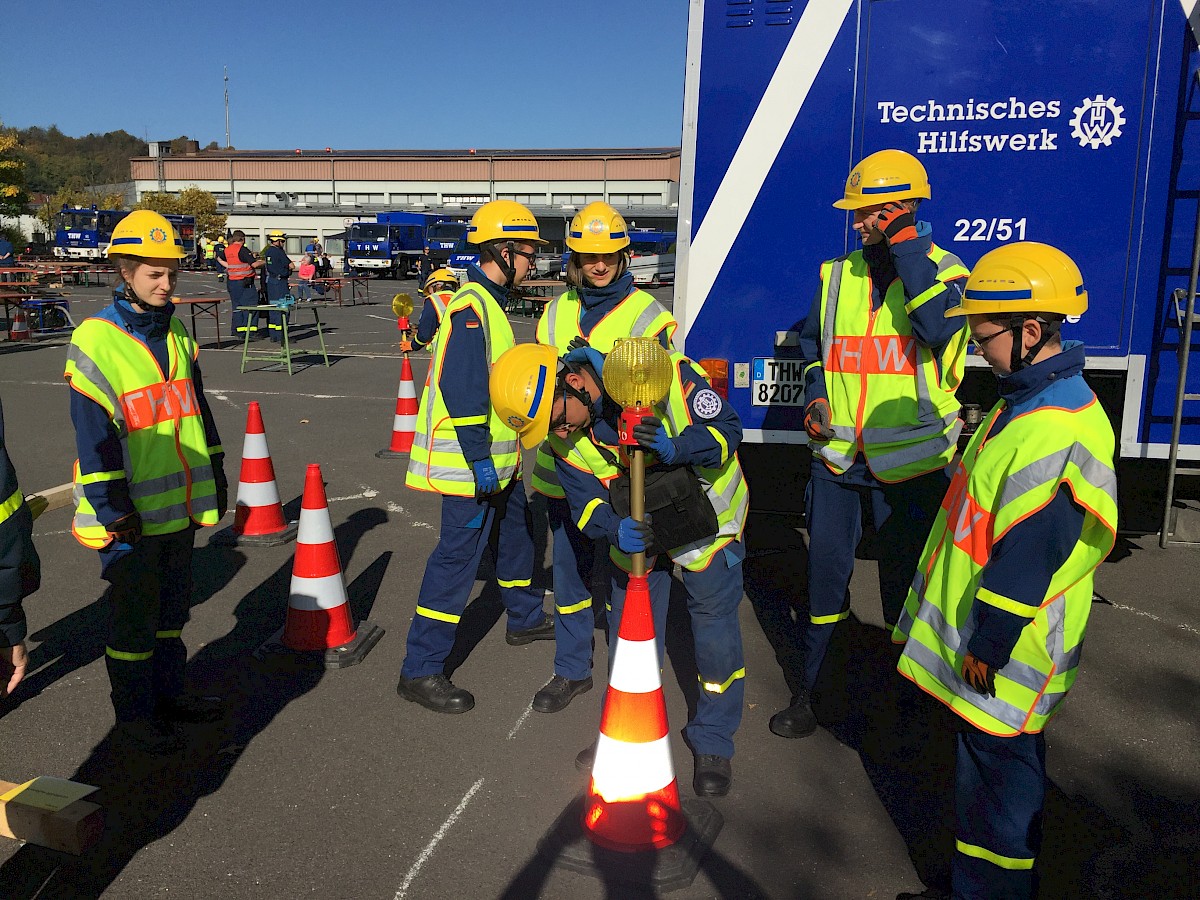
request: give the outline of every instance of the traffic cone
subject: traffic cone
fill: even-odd
[[[614,658],[590,779],[585,794],[563,810],[540,843],[540,850],[558,866],[602,879],[607,884],[628,882],[665,891],[690,884],[724,824],[719,811],[704,799],[681,800],[673,768],[647,577],[630,575],[617,639],[613,648]]]
[[[259,403],[251,400],[248,410],[234,524],[214,537],[213,542],[222,545],[276,546],[295,539],[298,524],[286,522],[276,483]]]
[[[352,618],[328,509],[320,465],[310,464],[307,469],[287,613],[283,629],[261,647],[258,654],[285,651],[323,654],[325,668],[343,668],[359,663],[383,635],[382,629],[366,620],[356,628]]]
[[[10,325],[9,338],[12,341],[26,341],[31,340],[31,336],[25,311],[19,305],[15,309]]]
[[[376,458],[394,458],[409,455],[413,444],[418,410],[418,403],[411,364],[407,353],[403,357],[402,368],[397,397],[392,436],[389,447],[376,452]]]
[[[607,849],[631,852],[669,846],[681,836],[685,827],[672,760],[648,585],[645,576],[630,576],[593,766],[584,806],[583,823],[588,836],[596,844]]]

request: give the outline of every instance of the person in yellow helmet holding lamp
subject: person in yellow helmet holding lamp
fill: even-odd
[[[108,252],[122,278],[111,305],[83,321],[72,335],[64,374],[70,385],[70,411],[76,434],[74,535],[82,545],[99,551],[102,577],[112,585],[107,597],[111,614],[105,657],[117,722],[116,735],[143,751],[158,755],[179,749],[181,742],[171,723],[215,720],[222,713],[219,698],[192,697],[183,692],[187,651],[180,636],[191,606],[193,534],[197,527],[214,526],[227,510],[227,485],[219,436],[203,389],[196,343],[176,316],[171,302],[183,247],[171,224],[157,212],[134,210],[115,226]]]
[[[554,619],[542,610],[543,591],[532,587],[534,549],[525,490],[520,478],[520,454],[516,432],[510,423],[493,413],[488,390],[489,371],[503,352],[514,345],[513,331],[501,307],[509,292],[527,276],[541,240],[537,221],[527,208],[515,201],[497,200],[483,205],[472,218],[466,237],[480,248],[480,265],[468,267],[468,282],[455,293],[446,306],[419,406],[415,436],[406,479],[407,487],[443,495],[439,540],[426,565],[397,690],[400,696],[440,713],[458,714],[474,708],[474,696],[453,684],[443,670],[461,615],[467,604],[482,555],[496,532],[495,568],[502,601],[508,609],[507,643],[517,645],[554,638]]]
[[[579,210],[569,225],[566,242],[570,252],[567,268],[568,291],[549,302],[536,328],[536,340],[566,354],[580,340],[601,354],[609,353],[616,341],[628,337],[656,337],[668,351],[678,322],[652,295],[636,288],[628,268],[630,237],[624,217],[608,203],[596,201]],[[552,452],[545,444],[538,451],[531,487],[546,496],[552,546],[556,633],[556,647],[553,677],[532,699],[533,710],[551,714],[565,708],[575,696],[591,689],[592,645],[595,620],[590,587],[595,540],[585,538],[575,524],[555,470]],[[571,357],[582,362],[585,356]]]
[[[1045,784],[1045,727],[1074,682],[1092,599],[1094,573],[1115,544],[1117,517],[1114,434],[1108,417],[1084,378],[1084,345],[1059,336],[1065,318],[1084,314],[1089,301],[1079,269],[1064,252],[1046,244],[1023,242],[999,247],[980,258],[967,283],[961,304],[945,313],[954,322],[966,320],[975,349],[998,377],[1000,398],[965,449],[926,544],[893,639],[904,644],[897,670],[964,720],[957,734],[955,850],[950,868],[954,898],[1033,898]]]
[[[800,348],[805,361],[805,427],[813,454],[807,496],[809,619],[801,627],[803,674],[791,673],[792,705],[771,719],[771,731],[793,739],[811,734],[817,725],[810,702],[836,624],[849,616],[849,584],[862,528],[863,508],[868,509],[880,538],[879,578],[884,620],[890,626],[896,622],[923,543],[948,483],[943,470],[953,455],[961,425],[955,392],[962,378],[967,340],[962,321],[943,317],[947,309],[958,304],[967,270],[957,257],[933,243],[929,224],[916,220],[920,203],[932,195],[927,173],[918,159],[900,150],[884,150],[867,156],[852,169],[836,208],[850,211],[863,248],[821,265],[820,286],[800,335]]]
[[[712,389],[702,371],[681,353],[671,354],[673,381],[666,397],[632,431],[640,446],[654,454],[647,461],[647,477],[672,478],[671,494],[683,509],[660,519],[647,514],[642,523],[616,512],[609,489],[628,472],[624,453],[617,443],[621,407],[605,392],[602,378],[605,356],[589,347],[577,363],[550,346],[522,344],[505,353],[491,371],[491,397],[499,417],[511,422],[527,449],[548,440],[557,475],[576,525],[588,539],[606,538],[610,542],[611,606],[610,630],[619,630],[631,563],[629,553],[645,552],[660,662],[664,659],[665,628],[673,564],[679,564],[688,599],[700,689],[695,714],[684,730],[695,759],[693,786],[699,796],[723,796],[732,784],[733,737],[740,723],[745,692],[745,667],[737,612],[743,593],[744,528],[749,498],[737,453],[742,434],[739,416]],[[594,745],[577,756],[577,767],[591,767]]]
[[[400,344],[401,350],[406,352],[423,349],[432,342],[436,334],[447,305],[459,287],[458,281],[452,270],[444,267],[432,271],[423,283],[422,291],[424,302],[416,331],[411,341],[402,340]]]

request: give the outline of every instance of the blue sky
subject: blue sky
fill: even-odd
[[[239,149],[513,148],[678,146],[680,139],[688,0],[440,0],[360,0],[305,4],[275,3],[73,2],[43,1],[4,4],[5,50],[0,56],[0,119],[7,127],[56,126],[73,137],[121,129],[152,140],[187,135],[205,143],[225,141],[222,66],[229,66],[231,143]]]

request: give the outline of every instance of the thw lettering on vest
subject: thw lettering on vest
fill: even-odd
[[[180,379],[175,381],[155,384],[126,394],[120,398],[128,430],[132,432],[168,421],[199,415],[199,410],[193,382],[189,379]]]
[[[915,375],[917,356],[917,342],[912,336],[880,335],[865,338],[860,336],[835,336],[832,341],[833,349],[832,358],[825,363],[826,371],[853,374],[894,374]]]
[[[993,526],[993,516],[989,511],[979,505],[969,493],[966,470],[960,464],[943,502],[943,507],[947,515],[947,527],[951,534],[954,545],[967,554],[979,566],[985,566],[990,556]]]

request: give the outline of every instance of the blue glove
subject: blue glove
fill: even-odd
[[[644,522],[639,522],[630,517],[626,517],[620,521],[617,531],[617,541],[619,549],[627,555],[644,551],[654,543],[654,533],[651,526],[651,516],[647,512]]]
[[[680,457],[681,453],[674,441],[667,434],[660,419],[650,416],[642,418],[640,423],[633,428],[633,435],[639,446],[646,450],[654,452],[662,463],[666,465],[671,465]]]
[[[588,346],[572,348],[564,357],[565,362],[575,365],[588,364],[598,375],[602,375],[605,358],[600,352]]]
[[[472,464],[476,487],[476,496],[487,496],[497,493],[500,489],[499,479],[493,461],[489,458]]]

